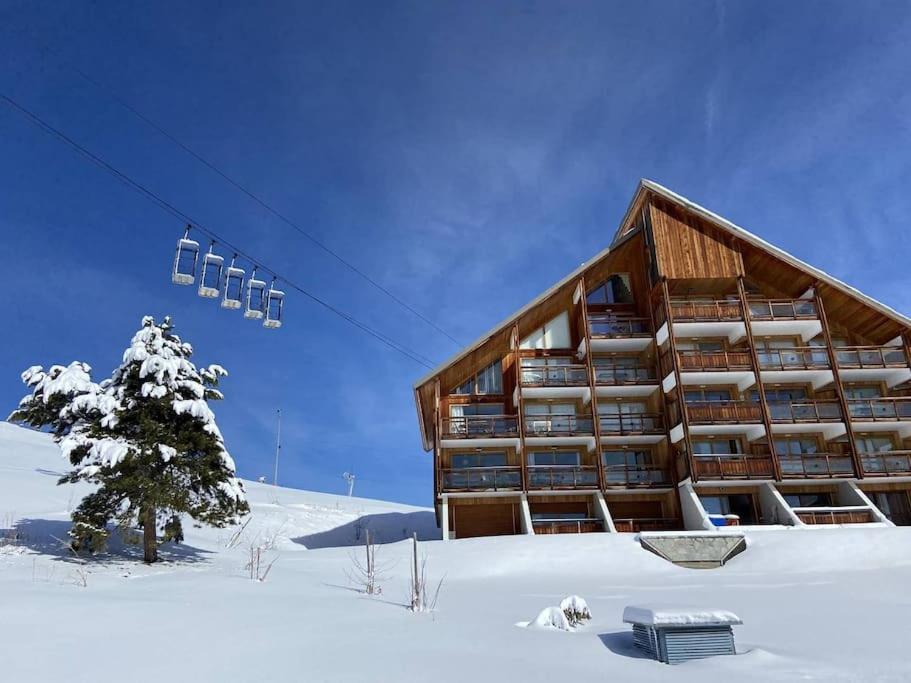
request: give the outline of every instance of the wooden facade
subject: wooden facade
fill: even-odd
[[[781,517],[760,508],[757,486],[774,485],[798,502],[818,502],[799,490],[804,481],[829,505],[808,510],[796,504],[793,523],[862,523],[894,517],[898,524],[911,520],[911,321],[660,186],[643,180],[610,247],[414,386],[424,447],[433,453],[438,517],[450,537],[521,533],[553,533],[683,528],[679,486],[692,486],[709,513],[730,518],[732,504],[755,521]],[[866,490],[897,509],[894,513],[863,509]],[[908,494],[907,508],[898,492]]]

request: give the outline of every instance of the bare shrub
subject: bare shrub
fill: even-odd
[[[352,569],[347,573],[349,580],[363,592],[369,595],[378,595],[382,593],[382,588],[380,584],[381,573],[376,560],[376,546],[373,535],[368,528],[365,533],[364,555],[363,559],[353,554],[351,555]]]
[[[428,595],[427,560],[426,555],[418,559],[418,547],[417,536],[415,532],[412,537],[413,543],[413,552],[411,572],[410,601],[410,609],[414,612],[434,612],[445,577],[441,578],[432,595]]]

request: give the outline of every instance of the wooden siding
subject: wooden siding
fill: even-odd
[[[744,273],[743,259],[733,244],[734,239],[720,230],[710,226],[668,202],[656,199],[650,205],[651,226],[658,262],[659,274],[670,279],[705,278],[736,278]]]
[[[518,504],[497,499],[472,498],[459,500],[458,504],[451,500],[449,505],[450,527],[456,538],[466,538],[482,536],[511,535],[521,533]]]

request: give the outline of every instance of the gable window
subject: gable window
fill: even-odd
[[[503,378],[501,361],[498,360],[489,365],[457,387],[451,393],[454,395],[486,395],[490,394],[494,395],[503,393]]]
[[[572,347],[569,326],[569,318],[567,312],[563,312],[534,331],[520,342],[520,349],[563,349]]]
[[[630,304],[634,303],[630,282],[630,278],[628,273],[619,273],[610,275],[606,281],[588,292],[586,300],[589,305]]]

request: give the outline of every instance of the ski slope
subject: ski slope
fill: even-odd
[[[911,680],[911,662],[906,649],[906,615],[911,609],[911,529],[750,531],[749,550],[718,571],[680,569],[642,550],[629,534],[475,539],[441,543],[430,509],[246,483],[253,514],[244,531],[186,528],[186,543],[176,548],[163,547],[164,562],[148,567],[130,557],[139,551],[122,546],[84,563],[76,563],[60,542],[68,528],[68,514],[85,489],[54,484],[66,465],[50,437],[0,422],[0,536],[20,538],[0,546],[1,641],[5,645],[1,681],[426,681],[674,680],[679,681],[904,681]],[[745,621],[734,630],[740,655],[692,662],[671,668],[638,656],[621,615],[628,604],[688,605],[733,611]],[[407,611],[411,532],[418,532],[431,584],[443,580],[436,611],[427,615]],[[594,616],[586,627],[571,633],[518,627],[571,593],[584,597]],[[368,598],[351,585],[352,555],[363,553],[358,540],[369,527],[378,539],[382,594]],[[251,581],[245,568],[251,543],[275,546],[263,556],[275,562],[265,582]]]

